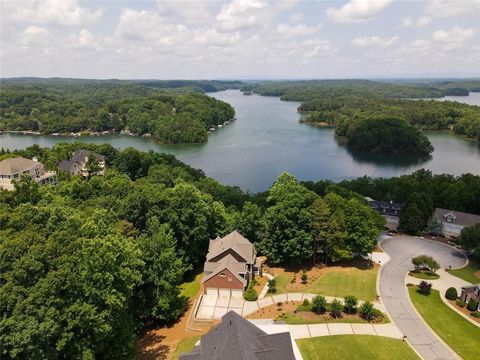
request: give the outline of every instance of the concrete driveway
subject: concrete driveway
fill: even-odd
[[[462,253],[451,247],[437,242],[406,236],[395,236],[383,240],[381,245],[384,250],[392,259],[382,268],[379,280],[379,290],[382,301],[392,319],[411,344],[422,357],[427,360],[444,359],[458,359],[457,355],[439,339],[437,335],[430,330],[416,312],[408,297],[404,279],[412,266],[411,261],[412,257],[422,254],[426,254],[435,258],[443,268],[450,266],[454,268],[463,266],[467,261]]]

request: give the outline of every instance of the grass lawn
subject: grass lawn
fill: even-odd
[[[478,359],[480,346],[480,328],[472,324],[458,314],[443,303],[437,290],[432,290],[431,295],[427,296],[417,293],[417,287],[409,287],[408,289],[413,303],[423,318],[438,335],[455,351],[465,360],[470,360]]]
[[[410,272],[409,275],[413,277],[426,280],[430,280],[439,279],[440,277],[439,275],[430,271],[426,270],[414,270]]]
[[[331,323],[356,323],[365,324],[369,323],[369,322],[359,317],[353,316],[346,316],[339,318],[334,319],[329,317],[328,314],[324,317],[320,316],[316,316],[309,319],[305,318],[294,313],[287,313],[279,320],[285,321],[285,323],[290,325],[305,324]],[[390,321],[386,315],[384,322],[379,322],[382,324],[390,322]]]
[[[186,297],[190,300],[193,300],[198,292],[200,288],[200,285],[203,274],[203,272],[197,274],[194,279],[188,282],[182,283],[180,286],[181,291],[181,295]]]
[[[293,277],[293,275],[288,273],[284,273],[279,275],[276,277],[276,290],[275,294],[281,294],[286,293],[288,292],[287,287]]]
[[[316,293],[329,296],[340,297],[344,297],[348,295],[356,296],[360,300],[367,300],[371,301],[376,299],[376,281],[378,270],[378,266],[371,269],[361,269],[354,267],[345,268],[338,271],[332,271],[320,276],[310,285],[305,288],[304,292]]]
[[[340,359],[359,360],[369,359],[370,360],[417,360],[419,358],[408,344],[399,340],[385,337],[369,335],[338,335],[336,336],[328,336],[297,340],[297,343],[304,360],[315,360],[320,358],[323,360],[336,360]]]
[[[460,278],[473,284],[480,283],[480,263],[476,261],[470,259],[468,265],[462,268],[458,269],[452,269],[449,273]]]
[[[178,359],[178,358],[181,353],[188,352],[192,350],[196,343],[200,338],[200,336],[194,336],[190,337],[187,337],[180,340],[175,349],[174,353],[171,354],[170,358],[175,360]]]

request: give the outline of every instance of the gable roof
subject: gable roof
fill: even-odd
[[[207,281],[224,270],[227,269],[231,273],[245,286],[246,284],[246,280],[242,276],[238,275],[246,272],[246,263],[238,262],[232,255],[228,254],[218,262],[206,262],[204,266],[205,275],[202,280],[202,284]]]
[[[206,334],[201,337],[200,345],[194,348],[192,352],[180,355],[179,360],[222,360],[226,359],[233,360],[295,360],[289,332],[271,335],[266,333],[233,311],[230,311],[222,317],[222,322]]]
[[[248,263],[253,263],[255,256],[255,251],[253,245],[236,230],[222,238],[218,237],[214,240],[210,240],[209,246],[209,250],[207,256],[207,262],[214,258],[228,250],[231,249],[234,251]]]
[[[105,157],[103,156],[88,150],[82,149],[80,149],[75,152],[72,157],[71,160],[82,164],[86,162],[85,158],[88,157],[94,157],[99,161],[104,161]]]
[[[38,162],[28,159],[21,157],[17,157],[13,158],[10,158],[0,161],[0,174],[6,175],[10,175],[26,171],[30,169],[39,164]]]
[[[58,165],[59,169],[64,171],[69,172],[73,170],[75,165],[75,162],[71,160],[64,160]]]
[[[444,221],[444,217],[450,214],[456,219],[453,223],[459,225],[469,227],[467,226],[472,226],[480,222],[480,215],[478,215],[457,211],[447,210],[449,209],[436,208],[434,214],[435,218],[440,221]]]

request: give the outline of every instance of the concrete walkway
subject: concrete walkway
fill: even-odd
[[[248,320],[269,334],[272,329],[281,326],[286,326],[291,335],[295,340],[315,337],[337,335],[373,335],[401,339],[402,334],[396,326],[392,323],[384,324],[367,324],[345,323],[325,323],[319,324],[289,325],[276,323],[272,320]]]
[[[310,301],[319,294],[307,293],[287,293],[285,294],[280,294],[268,295],[261,299],[252,302],[246,301],[242,298],[238,298],[226,296],[208,295],[203,295],[200,300],[200,304],[196,313],[196,318],[203,319],[219,319],[229,311],[234,311],[245,317],[253,313],[262,308],[288,301],[297,301],[301,302],[306,299]],[[380,302],[373,302],[372,305],[385,313],[386,309]],[[332,302],[336,297],[326,296],[325,297],[328,302]],[[342,297],[337,299],[343,302]],[[363,302],[359,300],[359,304],[360,306]]]
[[[396,236],[384,239],[381,243],[382,248],[391,258],[389,262],[381,268],[379,280],[379,290],[381,298],[391,318],[401,331],[403,335],[407,336],[407,340],[425,360],[458,359],[457,354],[435,334],[414,309],[407,292],[405,280],[407,274],[412,266],[411,261],[412,257],[422,254],[427,254],[434,257],[444,269],[450,265],[454,268],[463,266],[466,261],[464,255],[457,250],[449,246],[436,242],[408,236]]]
[[[258,299],[260,299],[264,298],[268,291],[269,287],[267,281],[267,283],[260,293],[258,297]],[[265,276],[268,280],[272,280],[274,278],[271,274],[264,272],[263,271],[263,276]]]

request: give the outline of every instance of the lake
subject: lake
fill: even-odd
[[[421,168],[429,169],[434,173],[446,173],[457,175],[468,172],[480,175],[480,145],[447,132],[425,132],[436,149],[430,158],[420,160],[403,156],[387,156],[379,154],[359,153],[352,153],[335,137],[333,129],[319,128],[298,122],[299,116],[297,112],[298,102],[283,102],[277,97],[245,96],[238,90],[228,90],[209,95],[227,102],[235,107],[237,120],[209,134],[208,144],[162,145],[143,138],[112,135],[97,137],[84,136],[78,139],[84,142],[95,143],[108,143],[118,148],[133,147],[143,151],[152,150],[174,154],[180,160],[194,167],[204,170],[206,174],[225,184],[238,185],[243,189],[254,192],[268,189],[278,175],[285,171],[294,174],[299,180],[312,180],[329,179],[335,181],[368,175],[374,177],[389,177],[407,174]],[[36,143],[42,146],[51,146],[59,142],[71,142],[77,140],[69,137],[10,134],[0,134],[0,147],[12,149],[21,149]],[[474,101],[480,101],[480,93],[470,93],[475,97]],[[458,101],[464,100],[471,97],[451,97]]]

